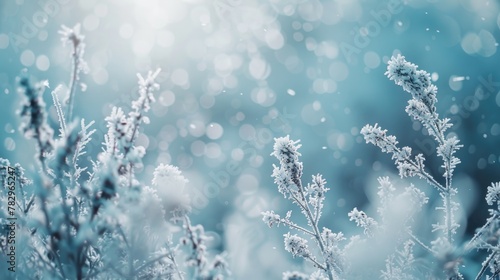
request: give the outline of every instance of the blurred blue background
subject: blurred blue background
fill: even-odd
[[[89,146],[89,157],[94,158],[100,150],[105,126],[104,118],[114,105],[129,109],[137,88],[136,73],[163,68],[158,81],[161,86],[150,114],[151,124],[143,128],[137,142],[149,152],[137,174],[149,184],[154,169],[160,162],[177,165],[188,179],[194,213],[193,220],[204,224],[214,237],[214,248],[229,249],[235,277],[242,278],[269,274],[279,277],[281,271],[302,265],[285,254],[281,240],[284,229],[268,230],[260,220],[260,211],[273,209],[283,214],[291,205],[282,199],[270,176],[275,159],[271,158],[273,138],[289,134],[292,139],[301,139],[305,182],[312,174],[323,173],[331,189],[322,222],[333,229],[359,233],[348,220],[347,213],[354,207],[376,214],[368,205],[376,188],[378,176],[392,176],[397,180],[396,170],[388,155],[365,143],[358,131],[365,125],[377,123],[397,137],[401,144],[425,154],[430,172],[440,179],[440,162],[436,157],[433,143],[419,124],[412,121],[403,110],[410,96],[384,76],[387,61],[393,54],[402,53],[407,59],[430,73],[438,89],[438,109],[441,116],[450,117],[455,126],[449,131],[457,135],[464,145],[458,155],[463,160],[456,171],[455,184],[461,194],[465,217],[461,228],[468,236],[484,222],[487,209],[483,195],[490,182],[499,180],[500,98],[500,81],[498,45],[500,30],[500,5],[497,1],[475,0],[389,0],[332,0],[328,1],[308,0],[205,0],[142,0],[73,1],[65,0],[0,0],[0,155],[33,170],[34,143],[23,138],[18,131],[21,96],[16,92],[15,78],[26,68],[29,74],[40,80],[48,79],[53,90],[59,83],[67,87],[71,70],[70,48],[62,45],[57,32],[62,24],[71,27],[80,22],[86,45],[85,58],[91,71],[82,77],[75,104],[75,114],[89,121],[95,119],[98,132]],[[44,98],[50,109],[50,124],[57,127],[57,117],[50,96],[46,91]],[[413,181],[431,196],[434,191],[421,181]]]

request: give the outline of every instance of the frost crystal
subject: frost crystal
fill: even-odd
[[[61,40],[63,44],[70,43],[72,47],[73,70],[72,70],[70,82],[69,87],[68,97],[67,104],[68,102],[67,112],[66,116],[67,118],[66,122],[70,123],[73,119],[73,109],[75,96],[76,86],[77,83],[80,78],[80,72],[88,73],[88,68],[87,64],[83,58],[85,48],[84,39],[85,37],[80,33],[81,25],[77,23],[72,29],[64,25],[61,26],[62,29],[58,32],[61,34]]]
[[[486,200],[488,204],[488,205],[492,205],[496,202],[500,201],[500,182],[496,182],[498,183],[492,183],[490,187],[489,185],[487,189]]]
[[[296,234],[291,235],[290,233],[286,233],[288,234],[284,234],[284,238],[285,250],[286,250],[291,253],[294,257],[298,256],[306,258],[310,256],[310,253],[308,247],[307,242],[308,241],[303,238],[300,237]]]
[[[64,25],[61,26],[62,29],[58,33],[61,34],[61,41],[65,44],[69,42],[75,45],[79,44],[83,41],[84,37],[80,32],[81,28],[81,24],[77,24],[72,28],[70,28]]]
[[[382,152],[391,153],[395,152],[395,148],[398,143],[395,136],[390,135],[386,135],[387,130],[382,130],[376,123],[374,126],[366,125],[361,129],[360,133],[363,134],[366,143],[370,143],[377,146],[381,148]]]
[[[356,222],[357,226],[364,228],[364,231],[366,235],[370,236],[372,235],[375,228],[377,227],[378,223],[372,218],[367,216],[365,212],[361,211],[360,211],[356,208],[354,208],[348,215],[350,219],[350,221],[352,221]]]
[[[166,182],[172,182],[177,185],[183,185],[189,181],[182,175],[182,174],[178,167],[166,164],[160,164],[159,167],[158,165],[153,173],[152,185],[157,186],[161,185]]]
[[[434,105],[437,101],[436,97],[437,87],[431,84],[430,75],[425,71],[421,70],[417,70],[417,65],[406,61],[404,56],[398,54],[396,57],[392,57],[388,64],[387,70],[385,73],[389,79],[394,81],[397,85],[402,86],[404,90],[410,93],[414,99],[420,101],[431,110],[429,113],[434,113],[435,109]]]
[[[285,184],[288,180],[292,182],[298,187],[300,186],[300,179],[302,175],[303,165],[298,159],[301,154],[297,151],[301,146],[298,141],[293,141],[289,139],[289,135],[285,137],[275,138],[274,151],[271,155],[275,156],[280,162],[281,166],[280,170],[276,172],[280,179],[282,179]]]
[[[274,211],[266,211],[262,213],[263,217],[262,219],[270,228],[274,225],[277,224],[275,225],[279,226],[281,219],[279,215],[274,213]]]

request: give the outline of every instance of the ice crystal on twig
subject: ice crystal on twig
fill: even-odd
[[[68,96],[67,106],[67,118],[66,122],[71,122],[73,119],[73,111],[75,94],[76,88],[76,84],[80,78],[79,74],[82,72],[86,73],[88,71],[88,67],[83,57],[84,52],[85,48],[84,37],[80,32],[81,26],[80,24],[76,24],[72,29],[64,25],[61,26],[61,30],[58,32],[61,36],[61,40],[63,44],[70,43],[72,48],[72,59],[73,67],[70,80]]]
[[[274,151],[270,154],[279,160],[280,166],[273,165],[274,169],[272,175],[280,193],[299,207],[302,213],[307,218],[307,227],[302,226],[292,221],[291,218],[292,212],[289,210],[284,218],[272,211],[267,211],[262,213],[262,220],[270,227],[282,224],[307,236],[312,238],[320,251],[319,256],[314,255],[309,249],[307,240],[296,234],[288,233],[284,235],[285,249],[293,255],[301,257],[311,262],[320,271],[315,274],[320,275],[326,274],[329,279],[334,279],[343,273],[342,267],[343,253],[338,241],[342,240],[341,238],[335,241],[335,236],[342,236],[342,234],[335,235],[330,230],[325,228],[322,234],[319,229],[319,221],[322,213],[325,194],[328,190],[326,187],[326,182],[320,174],[312,175],[312,182],[305,187],[302,184],[303,164],[298,158],[302,155],[297,151],[301,146],[298,141],[290,140],[289,136],[274,139]]]

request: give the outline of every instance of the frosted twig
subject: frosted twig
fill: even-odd
[[[60,126],[61,138],[62,136],[63,138],[67,131],[65,118],[63,113],[62,106],[57,95],[57,94],[62,87],[63,86],[59,85],[51,92],[51,94],[53,98],[54,108],[55,106]]]
[[[490,263],[496,255],[497,253],[497,251],[495,251],[491,253],[483,263],[481,269],[478,273],[475,279],[476,280],[480,280],[483,274],[484,274]],[[495,278],[490,278],[493,279]]]
[[[79,74],[82,70],[86,71],[86,64],[83,58],[84,51],[85,45],[83,41],[85,37],[80,33],[81,24],[78,24],[71,28],[62,25],[61,29],[58,34],[61,34],[61,40],[65,45],[68,41],[72,46],[72,71],[69,85],[68,98],[67,119],[67,123],[70,123],[73,119],[73,111],[75,95],[76,88],[76,84],[79,79]]]
[[[414,235],[411,231],[407,230],[408,235],[418,244],[423,248],[428,251],[428,252],[433,254],[436,255],[436,252],[422,242],[419,238]]]
[[[288,212],[284,220],[272,211],[263,212],[263,221],[270,226],[282,223],[290,227],[313,237],[325,262],[321,263],[309,252],[305,241],[296,235],[291,235],[288,232],[285,236],[285,249],[295,255],[302,257],[313,262],[316,267],[324,271],[329,279],[335,279],[334,274],[340,274],[342,271],[339,266],[335,264],[336,260],[333,252],[337,249],[337,244],[329,244],[327,247],[319,229],[319,220],[323,206],[324,194],[328,190],[325,186],[326,182],[320,174],[313,176],[313,183],[304,188],[301,180],[303,165],[299,160],[300,153],[297,151],[300,147],[299,141],[290,140],[289,136],[284,137],[275,138],[274,150],[272,154],[279,160],[281,166],[275,166],[272,175],[280,193],[297,205],[307,220],[308,226],[312,229],[309,230],[295,224],[290,221],[291,211]],[[310,209],[313,207],[314,211]]]

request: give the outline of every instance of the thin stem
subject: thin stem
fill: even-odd
[[[126,157],[130,151],[130,150],[133,146],[134,141],[135,141],[136,134],[139,128],[143,115],[140,110],[143,109],[146,103],[146,97],[141,104],[140,109],[136,109],[137,116],[135,118],[135,123],[133,126],[131,135],[127,145],[125,145],[124,150],[124,157]],[[149,87],[145,89],[147,93],[149,91]]]
[[[446,175],[446,184],[447,185],[443,186],[439,183],[419,165],[413,161],[410,157],[406,157],[403,159],[418,170],[418,175],[424,178],[433,186],[437,188],[440,192],[444,194],[445,202],[446,210],[445,208],[446,232],[447,240],[452,244],[452,224],[451,201],[451,172],[449,172],[451,168],[451,155],[444,160],[445,167],[448,171]],[[430,127],[435,130],[437,141],[441,146],[444,142],[443,136],[436,123],[433,124],[435,125]],[[396,146],[388,142],[387,142],[398,154],[402,154],[400,149]],[[432,127],[436,126],[436,128],[432,128]]]
[[[168,257],[172,262],[174,268],[180,280],[183,280],[183,277],[181,271],[180,271],[176,261],[175,258],[174,253],[171,247],[170,248],[170,244],[165,245],[167,246],[169,253],[169,257]]]
[[[445,189],[444,194],[445,192],[446,214],[446,232],[447,238],[450,244],[452,243],[452,213],[451,198],[452,192],[451,194],[452,183],[451,168],[452,150],[449,155],[443,156],[443,160],[445,169],[445,176],[446,182]],[[433,121],[431,127],[434,132],[436,140],[440,146],[445,145],[445,139],[442,131],[438,122],[437,117]],[[427,106],[431,113],[431,108],[427,105]]]
[[[285,224],[291,228],[294,228],[305,233],[310,235],[314,237],[315,235],[314,233],[306,229],[291,222],[284,219],[281,219],[281,222]]]
[[[128,173],[129,177],[128,179],[129,183],[129,189],[133,188],[132,187],[133,171],[133,167],[132,163],[129,163],[129,175]]]
[[[451,200],[451,193],[449,187],[447,187],[447,191],[445,192],[446,208],[446,232],[448,241],[451,245],[453,239],[452,238],[452,225]]]
[[[30,199],[26,207],[25,206],[24,214],[27,214],[33,205],[34,205],[35,199],[34,195],[31,195]]]
[[[439,191],[444,192],[446,191],[446,188],[444,187],[438,182],[429,174],[424,170],[416,163],[409,157],[405,157],[404,160],[417,169],[418,171],[419,176],[426,179],[430,184],[439,190]],[[401,150],[397,146],[393,145],[389,142],[386,143],[389,144],[398,154],[402,154]]]
[[[328,269],[326,268],[316,260],[312,257],[310,256],[306,259],[308,259],[314,263],[317,267],[325,271]]]
[[[498,277],[500,273],[500,270],[496,270],[492,276],[491,275],[490,279],[499,279],[500,277]],[[497,277],[499,278],[496,278]]]
[[[73,109],[74,99],[76,87],[76,83],[78,72],[79,63],[78,52],[78,47],[77,43],[73,43],[73,52],[72,56],[73,60],[73,66],[72,73],[70,81],[69,90],[69,97],[67,113],[67,123],[70,123],[72,120]]]
[[[37,129],[37,133],[38,137],[36,138],[38,146],[40,151],[39,152],[38,158],[40,162],[42,169],[42,170],[45,174],[49,174],[47,165],[46,165],[44,153],[45,153],[45,149],[40,138],[40,131],[41,130]]]
[[[483,234],[483,230],[491,224],[498,216],[498,215],[496,212],[493,216],[488,219],[487,220],[487,221],[476,233],[468,243],[465,247],[467,251],[471,251],[469,250],[473,249],[473,244],[476,240],[478,238]]]
[[[436,252],[426,245],[414,235],[410,232],[412,231],[407,230],[408,235],[418,244],[426,250],[432,254],[436,255]]]
[[[310,222],[312,229],[313,227],[314,234],[323,256],[324,257],[326,253],[324,244],[319,231],[317,223],[316,223],[305,197],[301,181],[299,179],[298,183],[300,184],[296,187],[298,187],[301,198],[305,203],[305,207],[303,206],[302,206],[307,217]],[[326,267],[325,271],[327,274],[329,279],[334,280],[332,270],[328,262],[325,261],[326,265]]]
[[[497,254],[496,250],[495,252],[492,252],[483,264],[480,271],[479,272],[475,279],[475,280],[479,280],[482,276],[486,270],[489,264],[495,256]]]
[[[51,94],[52,94],[54,106],[56,110],[58,117],[59,122],[60,124],[60,128],[62,132],[62,137],[66,137],[65,136],[67,132],[66,123],[64,118],[64,114],[62,110],[62,107],[57,96],[57,93],[61,87],[62,86],[58,86]]]
[[[445,193],[446,213],[446,228],[447,238],[450,244],[452,243],[452,215],[451,194],[452,196],[451,189],[451,184],[452,180],[451,175],[451,155],[448,155],[444,160],[445,169],[446,177],[446,189]],[[443,139],[440,139],[440,144],[444,143]]]
[[[317,224],[319,223],[320,214],[322,209],[320,207],[321,203],[319,201],[315,208],[315,212],[314,217],[316,225]]]
[[[86,252],[86,248],[83,247],[79,245],[76,251],[75,261],[76,263],[76,272],[77,278],[78,280],[82,280],[83,278],[83,268],[85,261]]]

